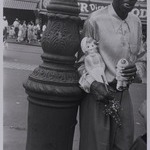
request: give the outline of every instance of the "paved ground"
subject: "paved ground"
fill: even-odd
[[[41,47],[29,46],[26,45],[12,44],[9,43],[7,49],[4,49],[4,89],[4,103],[3,101],[4,107],[4,150],[25,150],[26,137],[27,125],[27,117],[28,103],[26,99],[27,96],[22,85],[23,82],[34,69],[39,64],[42,62],[40,56],[42,53]],[[145,132],[145,128],[143,120],[140,116],[137,111],[139,106],[146,97],[146,85],[144,84],[135,84],[131,86],[130,90],[131,92],[131,96],[133,100],[134,111],[135,121],[135,138]],[[75,132],[75,134],[73,146],[73,150],[78,150],[79,140],[79,125],[77,124]]]
[[[31,41],[30,45],[27,41],[25,41],[17,42],[16,38],[12,38],[8,37],[7,40],[7,42],[11,43],[20,44],[29,45],[34,46],[32,45],[36,46],[40,46],[42,44],[36,40],[37,41]]]

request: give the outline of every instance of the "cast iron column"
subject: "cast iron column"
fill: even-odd
[[[49,18],[46,30],[43,35],[42,42],[42,47],[44,52],[41,57],[42,57],[43,63],[37,68],[33,71],[24,85],[26,92],[28,95],[29,104],[28,109],[28,120],[27,141],[26,150],[72,150],[72,145],[75,125],[77,124],[76,118],[78,106],[81,99],[82,92],[78,85],[78,81],[79,79],[77,71],[74,66],[75,60],[75,54],[79,48],[80,44],[79,33],[79,22],[80,20],[78,16],[79,12],[79,9],[77,4],[77,0],[51,0],[47,9]]]

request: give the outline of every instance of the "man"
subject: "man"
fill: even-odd
[[[38,22],[36,26],[37,28],[37,39],[39,43],[41,38],[40,36],[41,32],[41,28],[39,23]]]
[[[17,17],[13,23],[14,28],[15,32],[15,36],[17,40],[18,37],[19,27],[19,21]]]
[[[101,55],[106,66],[105,73],[108,83],[107,88],[103,83],[95,81],[87,72],[84,65],[84,56],[82,56],[78,62],[82,64],[78,69],[79,73],[81,76],[80,80],[80,84],[81,88],[88,93],[84,100],[82,101],[80,109],[80,150],[129,150],[133,143],[134,129],[134,125],[132,105],[128,89],[123,91],[116,90],[116,65],[120,59],[125,58],[130,62],[128,66],[123,69],[121,73],[123,77],[127,78],[129,83],[131,83],[135,77],[139,77],[137,67],[137,62],[142,63],[141,67],[145,65],[143,61],[142,62],[138,61],[139,59],[141,48],[141,38],[142,32],[141,27],[141,23],[138,17],[130,13],[134,6],[137,0],[113,0],[112,4],[105,8],[92,13],[89,17],[85,23],[83,31],[83,35],[87,37],[91,37],[98,42],[99,52]],[[121,108],[119,112],[122,124],[121,127],[117,126],[113,119],[109,115],[105,115],[104,111],[110,100],[114,99],[120,101]]]
[[[3,39],[4,45],[6,42],[7,36],[8,34],[8,30],[7,32],[8,28],[8,22],[5,16],[3,18]]]

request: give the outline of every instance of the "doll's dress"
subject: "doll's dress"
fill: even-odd
[[[91,53],[93,54],[88,54],[85,58],[84,62],[85,64],[85,68],[86,70],[89,74],[90,75],[97,81],[102,83],[104,82],[102,78],[102,75],[105,81],[106,84],[107,82],[105,74],[105,65],[100,54],[98,53]]]

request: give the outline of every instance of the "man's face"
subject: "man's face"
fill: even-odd
[[[115,1],[115,5],[118,5],[118,9],[123,12],[125,13],[129,13],[134,7],[134,6],[137,1],[138,0],[113,0]]]

